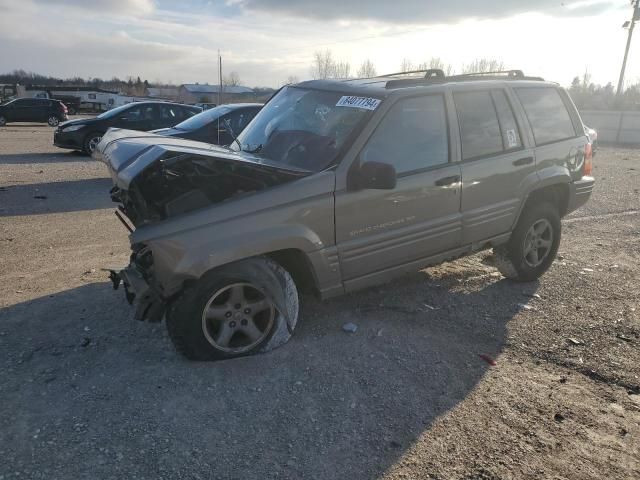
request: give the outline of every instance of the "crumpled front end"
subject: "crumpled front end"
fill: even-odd
[[[284,168],[264,162],[260,159],[203,143],[163,137],[152,134],[111,129],[103,138],[93,157],[107,164],[114,183],[110,193],[112,200],[118,204],[117,216],[131,232],[132,250],[130,265],[120,271],[112,270],[110,277],[115,288],[123,285],[128,301],[136,307],[136,318],[140,320],[158,321],[162,319],[167,303],[178,293],[186,277],[174,274],[179,268],[181,252],[186,252],[185,248],[172,248],[172,241],[163,233],[162,248],[158,247],[154,234],[145,241],[133,240],[138,234],[168,228],[172,231],[171,238],[194,230],[199,225],[214,222],[222,210],[234,210],[232,216],[243,214],[243,209],[232,206],[237,200],[251,198],[257,193],[309,175],[309,171]],[[203,250],[197,238],[189,243],[193,249]],[[205,251],[201,254],[205,256],[215,252]]]
[[[163,319],[166,307],[167,300],[163,295],[155,277],[152,253],[148,247],[140,245],[136,245],[133,250],[130,263],[127,267],[119,271],[111,270],[109,277],[113,284],[113,288],[117,290],[122,283],[128,303],[135,306],[135,319],[142,321],[159,322]]]

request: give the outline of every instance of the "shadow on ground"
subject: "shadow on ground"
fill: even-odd
[[[0,165],[13,165],[44,164],[59,163],[92,161],[91,157],[81,152],[60,150],[59,152],[38,153],[20,154],[0,154]]]
[[[5,187],[0,187],[0,216],[19,216],[81,211],[109,208],[115,207],[108,193],[112,187],[111,179],[103,178],[57,182],[12,185]]]
[[[0,370],[2,453],[4,466],[26,478],[203,478],[229,479],[302,478],[375,478],[387,470],[438,417],[451,410],[473,390],[490,366],[479,355],[498,356],[506,342],[506,326],[538,284],[518,285],[491,276],[486,268],[476,261],[475,271],[439,270],[418,273],[391,284],[326,302],[305,299],[303,318],[290,344],[264,355],[216,363],[191,363],[177,356],[169,344],[163,326],[135,322],[121,292],[114,292],[107,283],[92,284],[0,309],[0,348],[4,351]],[[360,326],[355,334],[344,333],[340,327],[349,320]]]

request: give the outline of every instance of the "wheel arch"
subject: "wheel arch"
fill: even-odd
[[[569,205],[570,191],[569,182],[563,178],[558,178],[553,181],[549,181],[535,186],[527,195],[524,199],[514,225],[514,229],[523,213],[527,209],[529,205],[544,201],[552,204],[556,207],[561,218],[565,216],[568,212]]]

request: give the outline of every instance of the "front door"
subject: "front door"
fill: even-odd
[[[9,120],[17,122],[24,122],[29,121],[29,112],[31,100],[29,99],[18,99],[11,103],[11,109],[9,113]]]
[[[336,191],[336,239],[345,288],[349,290],[376,283],[395,273],[416,268],[438,254],[457,249],[461,243],[460,196],[460,166],[449,162],[449,145],[445,100],[441,94],[401,99],[390,108],[360,153],[359,164],[371,161],[391,164],[395,167],[398,178],[394,190],[377,190],[369,189]]]
[[[133,106],[121,113],[120,117],[118,121],[117,127],[134,130],[147,131],[153,129],[156,113],[156,109],[154,104],[141,103]]]

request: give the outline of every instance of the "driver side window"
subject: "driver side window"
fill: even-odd
[[[372,161],[390,164],[394,166],[398,174],[408,173],[447,163],[449,159],[446,109],[443,96],[439,95],[428,95],[430,96],[408,98],[399,101],[389,110],[368,141],[361,154],[361,162]]]

